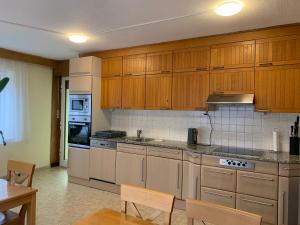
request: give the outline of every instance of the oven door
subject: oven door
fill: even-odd
[[[75,122],[69,122],[68,125],[68,131],[69,129],[68,136],[68,140],[69,146],[85,148],[89,148],[90,144],[91,128],[91,123]]]

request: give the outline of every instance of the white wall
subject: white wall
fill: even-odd
[[[51,103],[52,81],[52,71],[50,68],[36,65],[29,65],[29,103],[31,126],[31,131],[30,138],[25,141],[17,143],[8,143],[7,147],[0,146],[0,176],[4,176],[6,173],[6,163],[8,159],[12,159],[25,161],[35,163],[37,167],[49,166],[50,162],[50,142],[51,120]]]
[[[220,145],[242,147],[258,149],[272,149],[273,145],[272,133],[274,129],[280,132],[280,143],[282,151],[288,151],[289,136],[290,132],[290,127],[296,119],[296,114],[290,114],[270,113],[266,114],[254,112],[253,106],[223,106],[214,111],[208,112],[211,116],[214,130],[212,137],[212,143]],[[199,128],[198,143],[209,143],[209,139],[210,127],[208,117],[204,116],[204,112],[194,111],[152,111],[148,110],[142,111],[127,110],[123,111],[119,110],[115,110],[112,114],[112,129],[124,130],[128,132],[128,136],[136,136],[136,129],[143,129],[143,136],[165,139],[187,141],[187,128]]]

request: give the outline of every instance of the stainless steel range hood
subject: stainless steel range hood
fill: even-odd
[[[253,104],[254,102],[254,94],[229,94],[217,93],[213,93],[215,94],[210,94],[207,100],[207,103],[210,104]]]

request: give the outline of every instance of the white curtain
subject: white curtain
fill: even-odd
[[[7,142],[18,142],[27,139],[29,136],[30,130],[30,126],[28,89],[28,85],[29,71],[28,64],[10,60],[0,59],[0,79],[5,77],[9,77],[9,82],[5,88],[0,94],[0,128],[3,132]]]

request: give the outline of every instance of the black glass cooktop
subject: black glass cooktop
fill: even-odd
[[[260,157],[262,156],[264,152],[261,150],[251,149],[247,148],[231,147],[227,147],[223,146],[215,149],[214,152],[224,153],[234,155],[242,155],[256,157]]]

